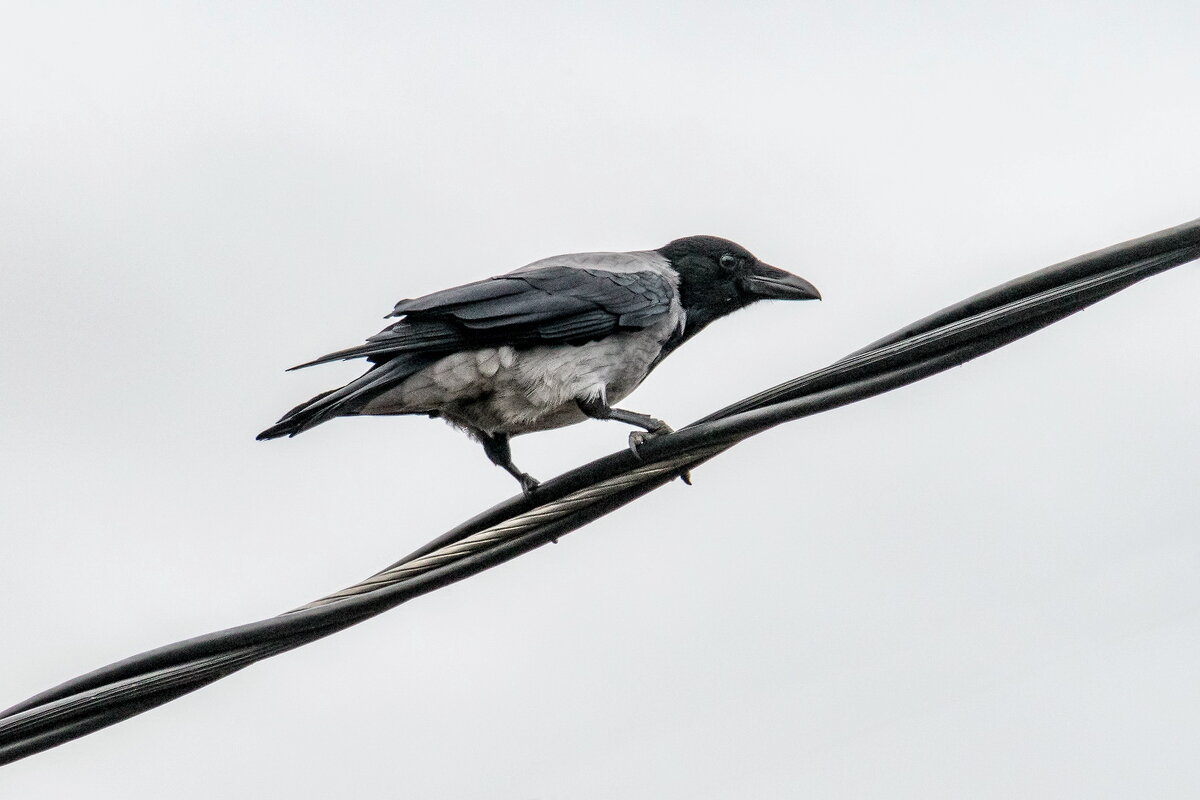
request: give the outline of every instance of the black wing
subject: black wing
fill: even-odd
[[[596,340],[617,331],[644,329],[669,312],[673,290],[666,278],[653,271],[623,272],[561,266],[553,266],[512,273],[397,303],[391,316],[405,317],[359,346],[332,353],[292,369],[358,357],[368,357],[377,363],[403,353],[446,353],[468,348],[507,345],[519,347],[552,342],[576,344]]]

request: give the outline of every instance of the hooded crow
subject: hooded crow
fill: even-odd
[[[648,437],[672,431],[662,420],[612,406],[631,393],[666,356],[714,320],[762,299],[820,300],[819,292],[809,281],[762,262],[738,244],[713,236],[691,236],[650,251],[571,254],[542,259],[510,273],[397,303],[389,316],[402,318],[359,346],[332,353],[291,369],[363,357],[373,364],[361,377],[297,406],[256,437],[261,440],[294,435],[338,416],[420,414],[444,419],[480,442],[490,460],[514,476],[528,496],[539,482],[513,465],[509,444],[510,436],[561,427],[591,418],[617,420],[646,430],[629,434],[632,449]]]

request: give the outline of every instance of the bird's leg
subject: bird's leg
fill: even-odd
[[[673,432],[672,428],[663,421],[644,414],[611,407],[600,397],[583,400],[577,398],[576,403],[584,414],[595,419],[614,420],[644,428],[646,432],[636,431],[629,433],[629,446],[632,452],[640,458],[638,447],[646,441],[656,436]]]
[[[665,422],[647,415],[611,407],[601,396],[584,400],[576,399],[576,403],[584,414],[594,419],[610,419],[645,428],[645,432],[635,431],[629,434],[629,447],[634,456],[641,460],[639,446],[653,437],[673,432],[672,428]],[[684,470],[678,476],[688,485],[692,484],[690,470]]]
[[[511,474],[520,483],[523,494],[528,498],[539,485],[539,481],[530,475],[519,470],[512,461],[508,435],[501,433],[490,434],[483,431],[476,431],[477,438],[482,444],[489,459],[496,465],[501,467]]]

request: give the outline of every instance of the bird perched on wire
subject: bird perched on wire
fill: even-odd
[[[739,244],[711,236],[691,236],[650,251],[569,254],[539,260],[510,273],[397,303],[389,317],[403,318],[358,346],[332,353],[291,369],[363,357],[373,364],[361,377],[297,406],[256,437],[261,440],[294,435],[338,416],[419,414],[444,419],[480,442],[490,460],[514,476],[528,496],[539,482],[513,464],[508,440],[515,435],[558,428],[588,419],[617,420],[645,430],[629,434],[633,450],[648,437],[672,431],[666,423],[648,415],[612,407],[627,396],[670,353],[716,319],[762,299],[820,300],[820,293],[808,281],[760,261]]]

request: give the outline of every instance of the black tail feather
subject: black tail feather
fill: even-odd
[[[319,394],[307,401],[296,406],[283,415],[277,423],[257,435],[256,440],[261,441],[287,436],[293,436],[317,423],[305,424],[312,417],[302,413],[338,390],[334,389]]]
[[[319,394],[292,409],[275,424],[258,434],[256,439],[262,441],[286,436],[291,437],[337,416],[355,415],[373,398],[392,388],[429,363],[433,359],[415,354],[405,354],[378,365],[344,386]]]

